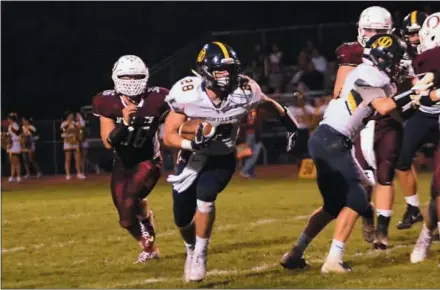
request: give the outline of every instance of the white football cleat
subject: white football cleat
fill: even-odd
[[[333,260],[326,260],[321,269],[321,273],[323,274],[334,273],[345,273],[350,272],[353,270],[349,266],[341,261]]]
[[[424,225],[419,236],[417,240],[414,248],[411,254],[410,259],[411,263],[418,263],[423,261],[428,255],[429,249],[431,245],[432,241],[432,236],[430,230],[424,227],[427,227]]]
[[[187,248],[187,256],[185,261],[184,270],[184,278],[185,282],[189,282],[191,281],[190,278],[191,273],[192,261],[194,253],[194,250],[192,249]]]
[[[12,176],[8,178],[8,182],[15,182],[15,178]]]
[[[71,176],[70,175],[66,175],[65,179],[66,177],[66,180],[70,180],[71,178]]]
[[[152,249],[148,251],[142,251],[139,256],[138,259],[134,264],[145,263],[150,260],[157,259],[161,258],[160,257],[160,253],[158,248],[154,247],[152,247]]]
[[[17,177],[16,180],[17,182],[21,182],[22,181],[21,177]]]
[[[189,280],[192,282],[198,282],[203,281],[206,275],[207,257],[206,253],[194,253],[192,257],[191,269],[190,270]]]

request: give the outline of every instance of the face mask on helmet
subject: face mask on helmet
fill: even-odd
[[[148,69],[144,63],[140,58],[136,56],[128,55],[120,58],[115,64],[113,71],[112,78],[114,82],[115,87],[115,91],[120,94],[127,96],[131,100],[135,102],[139,101],[147,86],[148,77],[149,77]]]
[[[365,47],[368,40],[373,36],[377,34],[384,33],[391,33],[393,23],[392,21],[391,14],[385,9],[381,7],[377,6],[373,6],[366,9],[361,13],[358,24],[358,35],[357,39],[360,44]]]
[[[205,67],[205,74],[206,86],[214,91],[219,94],[219,98],[225,98],[238,87],[239,81],[239,65],[235,64],[224,65],[213,68],[209,71]]]

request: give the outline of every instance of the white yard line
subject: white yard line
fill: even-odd
[[[279,263],[274,263],[270,264],[264,263],[249,269],[240,270],[238,269],[214,269],[207,272],[207,277],[234,276],[240,276],[252,273],[260,273],[268,270],[269,269],[279,267]],[[128,287],[138,285],[149,284],[153,284],[163,282],[177,282],[182,281],[183,277],[158,277],[156,278],[150,278],[142,280],[134,281],[127,283],[112,284],[112,287]],[[396,245],[390,249],[385,251],[373,250],[369,250],[364,253],[356,253],[352,255],[347,255],[344,257],[349,258],[359,257],[361,256],[370,257],[377,256],[389,253],[397,249],[404,248],[412,247],[414,245]],[[313,259],[307,260],[311,263],[318,264],[325,262],[325,257],[317,259]]]
[[[292,218],[286,219],[261,219],[251,223],[247,224],[247,226],[254,227],[259,226],[276,223],[277,222],[293,221],[300,220],[308,218],[308,216],[297,216]],[[42,244],[40,245],[35,245],[27,247],[27,248],[23,246],[11,248],[7,249],[8,248],[2,248],[2,253],[10,253],[14,252],[23,251],[29,248],[34,249],[38,249],[46,246]],[[245,224],[227,224],[215,228],[215,231],[225,231],[236,228],[242,226],[246,226]],[[173,230],[164,232],[156,234],[158,238],[166,237],[175,235],[179,234],[177,230]],[[127,239],[127,240],[132,238],[127,235],[122,235],[120,236],[110,236],[106,239],[109,241],[119,241]],[[71,245],[76,243],[76,241],[72,240],[71,241],[49,245],[49,247],[57,247],[61,248],[66,246]],[[92,239],[88,241],[93,241]]]

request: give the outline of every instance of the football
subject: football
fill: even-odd
[[[179,130],[179,135],[183,137],[182,138],[190,140],[194,140],[197,129],[199,125],[200,124],[204,122],[204,120],[200,119],[191,119],[186,121],[186,122],[182,124]],[[206,124],[203,131],[203,135],[207,136],[214,133],[214,131],[213,133],[214,128],[211,124],[207,123]]]

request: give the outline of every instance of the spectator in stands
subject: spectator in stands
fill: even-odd
[[[298,87],[297,85],[298,90],[302,93],[309,91],[316,91],[323,90],[324,88],[324,75],[320,72],[315,69],[313,62],[309,62],[307,67],[307,71],[304,72],[300,77],[298,81]]]
[[[252,178],[256,177],[256,173],[255,169],[260,153],[262,149],[262,144],[259,139],[261,128],[260,116],[258,114],[258,109],[256,108],[249,111],[246,126],[246,148],[250,153],[246,155],[243,155],[244,159],[243,167],[240,172],[240,176],[247,178]]]
[[[280,70],[280,66],[278,65],[272,65],[271,68],[271,72],[268,78],[268,85],[270,89],[271,93],[280,93],[283,85],[284,76]]]
[[[276,70],[280,71],[281,64],[283,56],[283,53],[279,48],[277,44],[273,44],[271,53],[269,55],[269,62],[271,70],[271,71]]]
[[[305,110],[307,114],[309,117],[309,129],[310,131],[314,130],[319,123],[322,119],[326,109],[328,105],[328,101],[326,97],[314,97],[311,104],[306,104],[305,106]]]
[[[322,74],[326,74],[327,73],[328,65],[327,59],[315,48],[316,49],[313,49],[311,56],[311,61],[313,64],[316,70],[322,73]]]
[[[336,80],[336,76],[338,67],[335,61],[330,61],[328,64],[328,68],[327,73],[324,78],[325,86],[324,84],[325,89],[332,89]]]
[[[262,48],[260,44],[256,44],[252,61],[252,66],[253,74],[254,75],[250,76],[258,82],[260,82],[262,78],[266,77],[268,74],[268,59],[264,52],[263,53]]]

